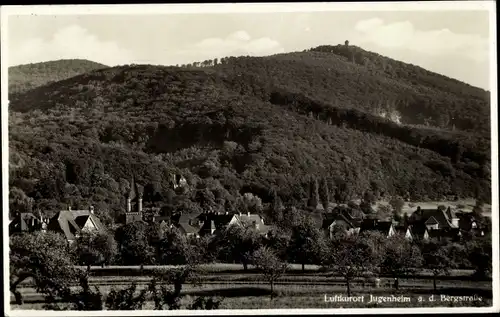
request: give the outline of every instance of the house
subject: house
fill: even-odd
[[[225,214],[215,213],[205,213],[199,216],[198,218],[202,223],[199,233],[201,236],[206,235],[211,235],[219,233],[217,232],[222,232],[231,226],[235,225],[243,227],[251,227],[261,234],[265,236],[269,233],[270,228],[264,223],[264,219],[258,214],[253,214],[249,213],[245,214],[240,213],[234,214],[230,214],[226,212]]]
[[[188,184],[186,178],[183,176],[178,174],[174,174],[173,176],[172,174],[172,186],[174,190],[185,189],[187,189]]]
[[[433,209],[422,209],[418,206],[417,209],[410,217],[409,220],[410,223],[424,223],[429,230],[445,229],[450,228],[459,228],[459,218],[455,212],[449,207],[446,209],[439,208]]]
[[[429,233],[429,237],[432,238],[439,240],[444,239],[449,239],[453,241],[459,241],[461,240],[463,236],[462,231],[458,228],[445,228],[447,229],[434,230],[430,230]]]
[[[462,230],[460,230],[460,219],[457,213],[449,207],[446,209],[442,208],[430,209],[422,209],[418,206],[417,209],[410,217],[408,221],[414,228],[418,228],[425,235],[425,230],[421,229],[425,227],[427,234],[427,238],[439,238],[444,237],[448,238],[459,239],[462,235]]]
[[[95,231],[93,230],[101,231],[105,229],[103,225],[96,215],[95,215],[93,206],[90,206],[88,210],[72,210],[70,206],[67,210],[60,211],[50,219],[47,226],[47,230],[49,230],[62,233],[70,243],[74,242],[82,231]]]
[[[404,236],[406,240],[412,241],[413,239],[413,235],[411,226],[407,225],[398,225],[394,227],[394,228],[396,232],[397,233]]]
[[[192,237],[199,238],[200,236],[199,232],[201,228],[200,229],[199,224],[196,220],[196,217],[190,217],[186,214],[182,214],[179,218],[175,225],[180,231],[180,232],[184,234],[188,237]]]
[[[470,212],[463,212],[459,213],[456,214],[459,218],[459,228],[464,234],[466,233],[474,235],[483,236],[484,236],[484,228],[481,228],[481,226],[475,216],[474,213]]]
[[[419,223],[411,225],[408,226],[411,232],[412,240],[421,240],[425,241],[429,239],[430,237],[429,232],[425,224],[417,224]]]
[[[38,218],[31,213],[19,213],[13,218],[12,218],[9,224],[9,235],[16,233],[31,232],[38,230],[42,228],[43,219]]]
[[[332,210],[332,214],[341,214],[355,227],[360,227],[366,216],[361,210],[357,208],[353,208],[346,205],[339,205]]]
[[[322,229],[326,236],[331,239],[334,237],[335,233],[341,230],[348,235],[356,234],[360,232],[360,227],[353,224],[350,219],[348,219],[346,215],[342,213],[336,212],[334,213],[326,214],[322,225]]]
[[[459,228],[459,219],[456,213],[449,207],[446,210],[441,208],[431,209],[422,209],[418,206],[417,209],[409,218],[409,223],[413,224],[418,223],[424,223],[428,230],[433,230],[453,228]]]
[[[379,232],[381,233],[388,238],[396,234],[396,232],[394,224],[392,221],[382,221],[375,219],[365,219],[361,225],[360,232],[361,233],[368,231],[375,232]]]

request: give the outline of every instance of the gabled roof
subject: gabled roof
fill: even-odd
[[[19,213],[13,218],[11,220],[9,224],[9,231],[16,232],[21,232],[28,231],[36,229],[39,225],[40,224],[40,220],[35,216],[31,213]],[[32,224],[34,221],[34,225]]]
[[[55,216],[51,218],[47,227],[48,230],[58,231],[63,233],[68,240],[75,240],[75,235],[80,232],[83,227],[89,218],[93,221],[96,226],[96,229],[101,230],[104,228],[102,224],[98,218],[88,210],[65,210],[58,212]]]
[[[431,217],[426,220],[428,221],[425,221],[425,224],[430,225],[439,224],[439,223],[432,215]]]
[[[48,230],[62,232],[68,240],[75,240],[75,234],[79,232],[80,230],[79,226],[75,222],[71,212],[67,211],[60,211],[51,218],[47,227]]]
[[[380,232],[384,234],[388,234],[393,224],[391,221],[380,221],[373,219],[365,219],[361,225],[360,232],[367,231],[376,231]]]
[[[190,225],[191,224],[185,223],[179,223],[177,226],[180,230],[186,234],[195,234],[199,232],[200,230],[200,229]]]
[[[406,234],[409,229],[411,234],[411,228],[410,226],[398,225],[396,226],[394,226],[394,230],[398,233],[402,234]]]
[[[435,209],[422,209],[416,211],[411,215],[410,220],[413,222],[421,222],[426,223],[432,216],[438,224],[440,228],[449,228],[453,227],[450,220],[446,214],[446,210],[442,210],[437,208]]]
[[[336,213],[332,214],[326,214],[322,224],[322,229],[326,229],[330,227],[334,221],[339,221],[337,220],[344,221],[348,226],[347,230],[348,229],[355,228],[356,226],[352,223],[350,219],[347,218],[345,214],[341,213]]]

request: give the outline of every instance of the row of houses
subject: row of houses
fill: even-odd
[[[360,233],[367,231],[376,231],[381,233],[388,238],[397,234],[404,235],[407,240],[427,240],[431,238],[449,238],[458,240],[466,234],[471,234],[484,236],[484,230],[478,227],[477,221],[472,213],[468,212],[458,212],[453,210],[449,207],[446,209],[439,208],[431,209],[421,209],[419,206],[404,222],[398,222],[390,220],[380,220],[366,217],[363,213],[357,213],[353,214],[352,209],[347,207],[338,207],[333,209],[331,213],[326,214],[322,225],[322,229],[328,237],[332,238],[337,232],[341,231],[349,235]]]
[[[469,233],[484,235],[483,229],[478,228],[477,222],[471,213],[457,212],[449,208],[422,209],[418,207],[404,222],[384,221],[370,218],[358,209],[343,205],[338,205],[324,213],[321,228],[327,237],[332,238],[338,232],[343,232],[349,235],[370,231],[380,232],[387,237],[400,233],[410,240],[424,240],[443,237],[458,239],[464,234]],[[152,222],[177,228],[188,237],[199,237],[221,233],[233,225],[251,227],[263,236],[267,236],[271,229],[262,216],[257,214],[243,213],[225,213],[207,212],[191,215],[184,214],[174,217],[160,215],[158,208],[144,208],[142,202],[142,192],[141,188],[132,176],[130,191],[126,194],[125,219],[126,225],[137,221]],[[10,234],[21,232],[40,230],[44,231],[50,230],[62,233],[70,243],[74,241],[83,230],[106,230],[94,211],[92,205],[87,210],[74,210],[70,209],[60,211],[50,219],[44,219],[41,215],[37,217],[31,213],[21,213],[11,220],[9,227]],[[182,187],[186,185],[186,180],[181,176],[175,175],[172,181],[175,187]]]

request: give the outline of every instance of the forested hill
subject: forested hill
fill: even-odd
[[[69,59],[67,60],[61,60],[28,64],[10,67],[8,68],[9,88],[9,94],[14,94],[21,93],[48,83],[62,80],[98,69],[106,68],[108,66],[98,63],[86,60],[76,59]]]
[[[259,58],[224,58],[213,67],[165,67],[144,65],[122,66],[97,70],[36,88],[11,98],[9,114],[11,198],[19,210],[34,198],[34,207],[48,213],[71,204],[75,208],[85,208],[92,203],[107,216],[123,214],[125,194],[133,171],[145,190],[145,204],[155,204],[169,211],[191,212],[208,208],[231,211],[245,208],[243,194],[249,192],[257,195],[265,202],[270,202],[275,191],[285,203],[304,207],[309,198],[311,179],[325,180],[332,200],[343,202],[372,191],[395,195],[409,195],[414,199],[438,199],[452,192],[466,198],[482,194],[489,201],[490,181],[489,135],[474,122],[486,119],[487,100],[407,82],[373,72],[336,54],[319,52],[302,52]],[[175,172],[187,177],[191,189],[186,193],[172,192],[170,180]],[[442,113],[454,114],[455,129],[448,124],[440,128],[432,127]],[[436,108],[431,104],[403,103],[409,96],[442,103]],[[427,125],[418,125],[409,117],[425,112]],[[399,111],[401,124],[393,115]],[[391,112],[384,115],[377,107]]]
[[[380,116],[384,116],[403,123],[417,125],[436,127],[448,130],[464,130],[489,136],[490,116],[490,99],[489,92],[426,70],[372,53],[353,46],[345,47],[328,46],[315,48],[309,51],[277,55],[263,58],[250,57],[236,58],[225,58],[216,67],[232,75],[231,80],[237,75],[245,86],[248,81],[276,87],[281,87],[289,91],[302,93],[331,104],[336,107],[357,109]]]

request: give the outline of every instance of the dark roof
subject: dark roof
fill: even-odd
[[[348,229],[356,227],[351,221],[351,220],[346,217],[345,214],[341,213],[335,213],[331,214],[326,214],[322,224],[322,229],[326,229],[334,222],[338,220],[344,221],[349,227]]]
[[[407,230],[408,232],[409,226],[399,225],[397,226],[395,226],[394,229],[397,233],[402,234],[406,234]],[[411,228],[410,231],[411,233]]]
[[[424,237],[426,230],[428,233],[427,227],[422,223],[417,223],[409,226],[412,236],[414,237],[423,238],[423,235]]]
[[[439,225],[440,228],[451,228],[452,226],[450,220],[446,214],[446,210],[437,209],[437,208],[435,209],[421,209],[414,212],[413,213],[410,218],[410,221],[415,223],[416,222],[421,222],[425,223],[426,221],[432,217],[436,220]]]
[[[136,181],[135,178],[135,176],[132,176],[132,179],[131,179],[129,192],[127,194],[127,198],[131,199],[134,203],[138,198],[142,197],[142,189]]]
[[[9,224],[9,231],[12,232],[21,232],[34,230],[38,228],[40,224],[40,220],[35,216],[31,213],[19,213],[13,218]]]
[[[369,231],[378,231],[385,234],[388,234],[391,227],[393,225],[391,221],[381,221],[374,219],[365,219],[362,223],[361,225],[360,232]]]
[[[79,228],[83,228],[83,227],[89,218],[91,216],[87,215],[81,215],[83,216],[79,216],[74,219],[76,224],[77,224]]]
[[[448,228],[444,229],[430,230],[427,232],[429,233],[429,237],[434,238],[448,238],[455,239],[459,238],[461,234],[461,230],[457,228]]]
[[[190,225],[189,223],[180,222],[177,226],[180,230],[186,234],[195,234],[199,232],[200,230],[200,229]]]
[[[77,233],[81,231],[82,228],[90,217],[95,224],[97,229],[101,231],[104,227],[98,218],[88,210],[64,210],[59,212],[55,216],[51,218],[47,227],[48,230],[58,231],[63,233],[68,240],[74,240]]]

